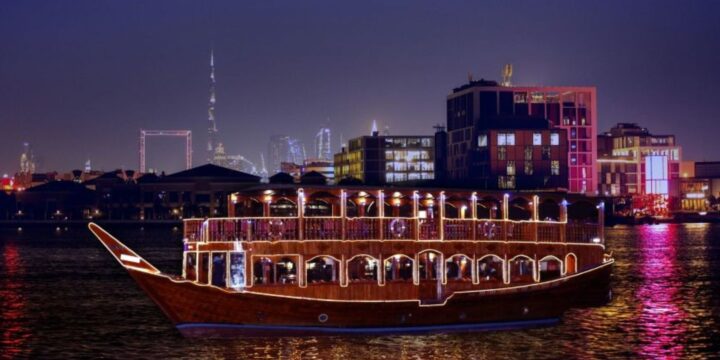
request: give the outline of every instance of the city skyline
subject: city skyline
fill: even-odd
[[[493,4],[435,4],[397,3],[390,6],[355,6],[317,2],[306,4],[252,4],[140,3],[76,2],[62,5],[46,2],[3,3],[0,13],[0,41],[6,54],[0,59],[0,121],[5,129],[0,137],[0,174],[17,172],[24,141],[32,144],[41,171],[80,169],[89,158],[97,169],[137,168],[137,131],[142,128],[190,129],[198,135],[207,133],[208,79],[208,52],[214,49],[218,99],[216,114],[222,140],[228,152],[244,154],[255,159],[278,129],[309,144],[319,128],[329,126],[336,135],[350,138],[365,134],[372,119],[391,126],[393,134],[432,134],[432,126],[445,120],[445,97],[471,73],[477,78],[499,80],[505,63],[514,64],[514,85],[598,86],[598,131],[605,131],[618,122],[637,122],[659,133],[673,133],[684,146],[684,159],[711,160],[720,148],[712,135],[720,126],[713,121],[711,83],[718,81],[719,73],[710,71],[720,54],[720,46],[714,38],[719,26],[712,18],[714,3],[690,4],[676,2],[597,5],[573,2]],[[152,150],[168,164],[183,164],[182,142],[158,142]],[[194,166],[203,163],[205,140],[202,135],[195,144]],[[266,32],[261,40],[252,36],[259,28]],[[566,47],[543,45],[549,38]],[[339,141],[333,143],[333,153],[339,149]],[[683,22],[672,21],[682,15]]]

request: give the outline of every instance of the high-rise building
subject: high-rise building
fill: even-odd
[[[647,129],[634,123],[619,123],[609,131],[597,136],[600,194],[615,196],[630,195],[654,195],[677,196],[678,179],[680,175],[681,147],[675,143],[675,135],[653,135]]]
[[[325,160],[332,160],[331,133],[330,128],[321,128],[318,132],[315,137],[315,148],[314,157],[318,159]]]
[[[270,170],[274,173],[281,172],[281,163],[286,162],[302,165],[306,157],[304,145],[298,139],[285,135],[272,135],[268,146],[269,164]]]
[[[23,152],[20,157],[20,173],[31,174],[35,173],[36,169],[35,159],[34,158],[34,154],[31,145],[26,141],[23,145]]]
[[[570,192],[577,193],[596,194],[597,187],[596,152],[597,115],[596,87],[571,87],[503,86],[494,81],[470,79],[468,83],[455,89],[447,98],[447,114],[448,152],[447,173],[449,181],[479,181],[483,176],[479,167],[481,150],[478,140],[479,135],[487,129],[489,124],[500,123],[509,119],[523,119],[540,123],[548,120],[552,129],[563,129],[567,139],[568,188]],[[510,85],[509,76],[506,83]]]
[[[218,145],[217,133],[218,133],[215,116],[215,108],[216,98],[215,89],[214,56],[214,52],[211,48],[210,59],[210,85],[209,92],[208,115],[208,139],[206,151],[207,156],[206,161],[213,164],[215,155],[215,149]]]
[[[360,179],[366,184],[372,185],[410,181],[434,179],[434,136],[381,136],[375,128],[372,136],[363,136],[349,140],[347,146],[334,156],[334,172],[336,182],[348,177]]]

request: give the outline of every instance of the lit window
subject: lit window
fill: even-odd
[[[559,138],[559,134],[556,133],[552,133],[550,136],[550,141],[551,145],[559,145],[560,141]]]
[[[532,161],[525,161],[524,168],[524,173],[527,175],[533,175],[533,165]]]
[[[515,134],[513,133],[498,133],[497,138],[498,145],[502,146],[503,145],[515,145]]]
[[[542,134],[540,133],[534,133],[533,136],[533,145],[542,145]]]
[[[505,146],[499,146],[498,149],[498,160],[505,160],[506,158],[506,154],[507,150]]]
[[[558,160],[552,160],[551,163],[551,175],[559,175],[560,169],[560,164]]]
[[[487,134],[482,134],[478,136],[478,146],[481,147],[486,147],[487,145]]]
[[[515,161],[508,161],[506,167],[507,175],[515,175]]]
[[[525,160],[532,160],[533,156],[533,150],[532,146],[525,146],[524,153]]]

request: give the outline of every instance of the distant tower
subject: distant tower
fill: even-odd
[[[23,145],[23,152],[20,158],[20,173],[32,174],[36,172],[36,166],[34,156],[31,145],[26,141]]]
[[[267,181],[269,175],[266,166],[265,159],[263,153],[260,153],[261,165],[260,175],[263,181]]]
[[[91,160],[89,158],[85,163],[84,169],[85,173],[90,173],[92,170]]]
[[[331,140],[331,132],[329,128],[321,128],[316,135],[315,144],[315,150],[314,157],[318,159],[327,160],[331,160],[332,155]]]
[[[373,136],[377,136],[378,134],[378,130],[377,123],[375,119],[373,119],[372,124],[371,131],[371,135]]]
[[[502,86],[511,86],[511,78],[513,73],[513,69],[512,64],[506,64],[503,69],[503,74],[502,72],[503,77]]]
[[[207,163],[214,163],[215,149],[217,145],[217,129],[215,117],[215,105],[216,101],[215,86],[214,61],[214,52],[211,48],[210,61],[210,80],[208,114],[208,132],[207,155]]]

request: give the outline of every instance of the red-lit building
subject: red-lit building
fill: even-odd
[[[479,155],[481,151],[477,137],[488,128],[488,124],[509,119],[525,119],[538,122],[549,121],[551,129],[563,130],[568,146],[565,155],[567,159],[567,182],[569,191],[575,193],[596,194],[597,186],[596,145],[595,140],[597,132],[597,104],[595,87],[551,87],[529,86],[502,86],[494,81],[472,81],[454,90],[447,98],[447,131],[448,135],[447,158],[447,176],[450,181],[467,181],[474,183],[482,179],[483,175],[477,167]]]
[[[565,131],[561,129],[552,129],[547,121],[505,119],[487,125],[487,128],[478,132],[478,151],[471,165],[476,183],[484,188],[493,189],[567,189],[568,184],[567,141]]]

